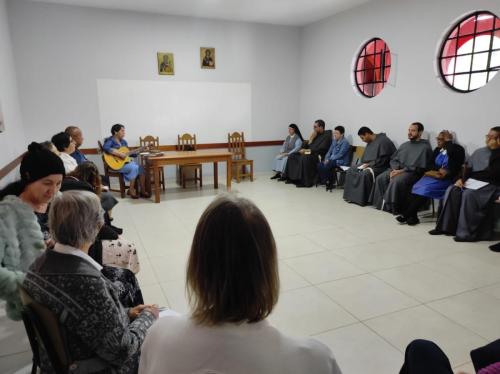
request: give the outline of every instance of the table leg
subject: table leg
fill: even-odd
[[[214,188],[217,189],[218,187],[218,162],[214,162],[213,164],[214,170],[214,174],[213,172],[214,178]]]
[[[229,192],[231,190],[232,172],[232,161],[231,157],[228,157],[226,161],[227,170],[226,171],[226,187]]]
[[[154,172],[154,177],[155,195],[155,203],[159,203],[160,201],[160,189],[159,185],[160,175],[160,167],[155,165],[153,168]]]

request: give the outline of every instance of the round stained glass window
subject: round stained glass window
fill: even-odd
[[[379,38],[375,38],[368,41],[362,48],[357,59],[354,73],[356,85],[363,96],[370,97],[370,98],[379,94],[385,86],[389,78],[391,67],[391,56],[389,48],[386,42]]]
[[[487,84],[497,73],[500,69],[500,18],[490,12],[484,11],[479,11],[465,17],[454,26],[443,42],[439,59],[439,69],[445,83],[450,87],[459,92],[470,92],[478,89]]]

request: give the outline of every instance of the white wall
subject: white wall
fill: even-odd
[[[367,125],[375,131],[384,131],[399,144],[406,139],[406,131],[408,124],[414,121],[421,121],[434,138],[436,132],[446,128],[456,132],[459,142],[466,145],[470,151],[484,144],[484,135],[491,126],[500,124],[500,74],[486,86],[473,93],[461,94],[444,87],[436,75],[436,52],[444,34],[456,19],[471,11],[483,9],[492,11],[500,16],[500,2],[496,0],[378,0],[305,27],[301,32],[300,123],[310,122],[314,118],[323,117],[330,126],[343,124],[351,134],[355,135],[360,126]],[[379,96],[369,99],[360,96],[352,84],[353,60],[364,42],[373,37],[381,37],[387,42],[392,52],[397,58],[397,66],[390,73],[396,75],[395,87],[386,87]],[[353,136],[357,144],[361,144],[359,138]]]
[[[252,140],[282,139],[286,133],[287,124],[298,121],[299,111],[298,75],[299,71],[299,28],[294,27],[206,20],[138,13],[16,1],[9,1],[9,20],[12,30],[15,57],[19,73],[19,87],[26,130],[30,137],[39,140],[46,139],[69,124],[75,123],[84,129],[86,140],[84,147],[95,147],[100,131],[96,79],[237,82],[249,82],[252,87]],[[157,75],[156,52],[174,52],[176,76],[171,77]],[[199,66],[199,50],[201,46],[216,47],[217,70],[202,70]],[[207,121],[206,132],[218,124]],[[203,144],[203,137],[198,135],[198,141]]]
[[[19,103],[16,79],[16,71],[13,58],[11,39],[7,19],[7,13],[5,0],[0,0],[0,105],[2,110],[5,123],[5,132],[0,133],[0,168],[5,166],[27,149],[24,134],[23,125]],[[14,178],[16,173],[14,171],[7,177],[0,181],[0,187],[9,182]]]

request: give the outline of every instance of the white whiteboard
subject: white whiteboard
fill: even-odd
[[[151,135],[158,136],[161,144],[177,144],[177,134],[189,133],[196,134],[197,143],[219,143],[227,141],[227,133],[235,131],[245,131],[245,140],[252,140],[251,127],[251,83],[189,82],[176,81],[169,82],[138,80],[121,80],[99,79],[97,85],[102,138],[110,136],[110,129],[113,124],[119,123],[124,125],[126,130],[126,139],[130,145],[137,145],[140,136]]]

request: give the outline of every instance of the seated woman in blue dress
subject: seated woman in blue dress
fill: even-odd
[[[452,142],[454,136],[447,130],[442,130],[437,137],[437,146],[434,151],[434,168],[426,173],[412,188],[412,192],[407,205],[402,214],[396,217],[396,220],[401,223],[406,223],[411,226],[420,223],[417,214],[418,210],[425,205],[428,199],[435,199],[442,200],[447,189],[457,178],[462,168],[465,158],[465,152],[463,147]]]
[[[129,183],[129,193],[132,198],[138,198],[139,196],[137,192],[135,183],[138,176],[139,177],[141,196],[148,198],[149,196],[145,189],[145,180],[144,171],[134,160],[129,161],[120,169],[116,171],[123,174],[124,180]],[[124,139],[125,135],[125,127],[119,123],[112,126],[111,131],[112,136],[106,138],[103,147],[104,152],[111,154],[125,160],[127,155],[117,150],[122,147],[128,147],[128,142]]]

